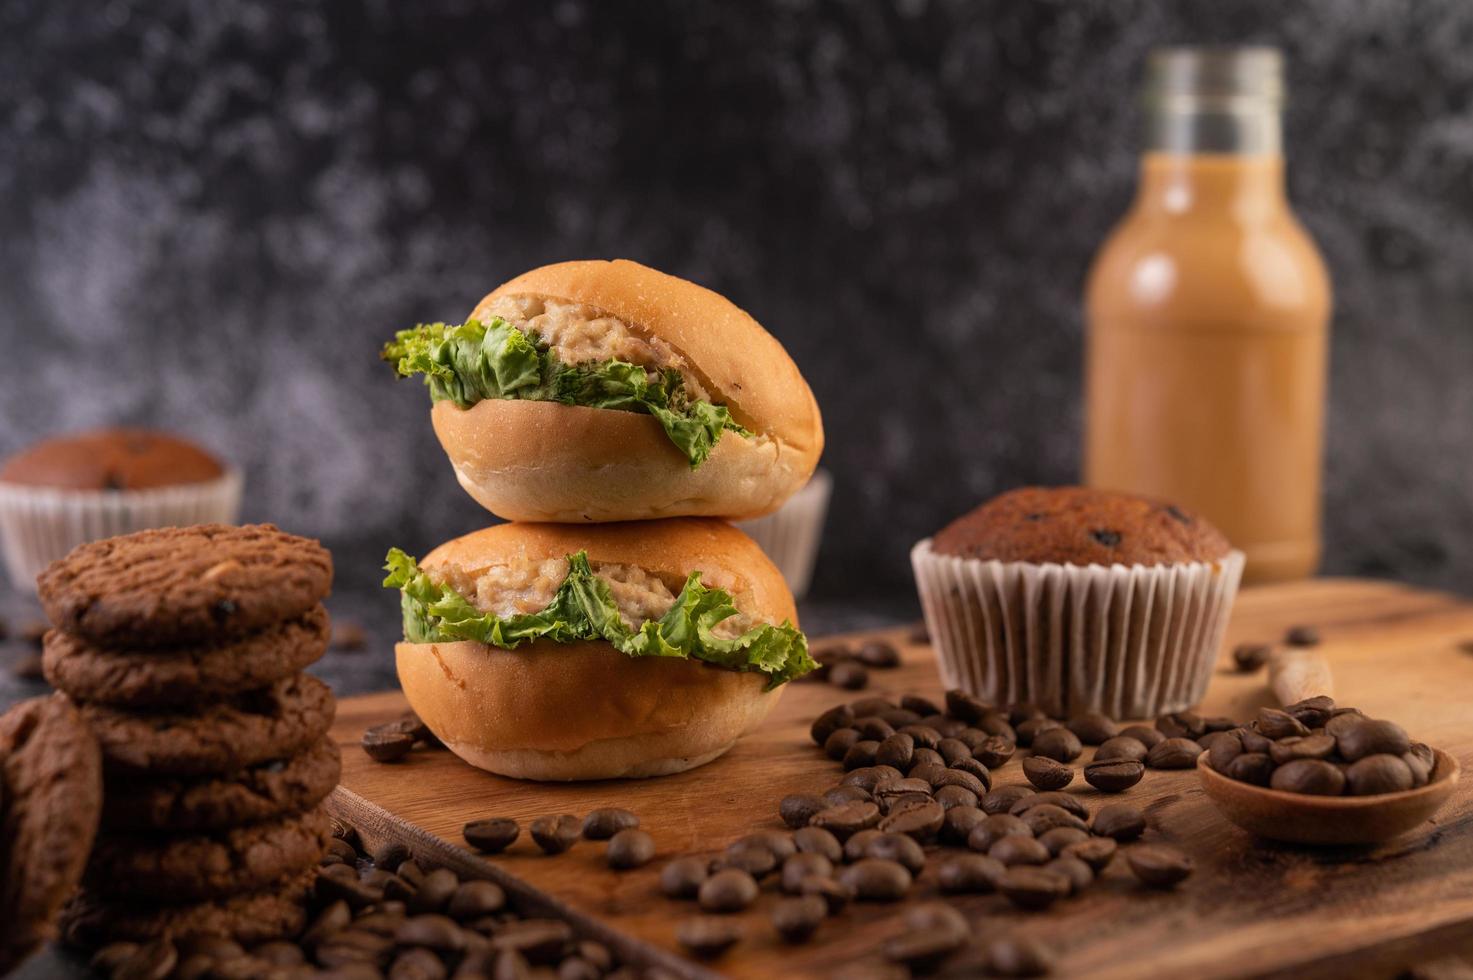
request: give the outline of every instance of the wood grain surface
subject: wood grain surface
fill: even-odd
[[[1378,977],[1443,953],[1473,949],[1473,780],[1465,779],[1443,811],[1411,833],[1372,849],[1308,849],[1259,841],[1223,819],[1204,795],[1195,772],[1150,772],[1124,797],[1106,797],[1077,780],[1071,788],[1093,810],[1107,799],[1134,802],[1148,813],[1147,839],[1174,842],[1195,857],[1197,873],[1171,893],[1140,888],[1119,857],[1091,890],[1044,913],[1017,912],[999,895],[948,899],[972,918],[977,938],[947,968],[972,976],[985,939],[1011,930],[1055,944],[1061,955],[1056,977]],[[334,734],[344,749],[343,786],[332,805],[372,836],[396,836],[430,862],[452,860],[467,871],[486,869],[540,907],[564,911],[637,957],[648,954],[668,967],[680,963],[674,927],[696,907],[666,899],[657,890],[658,869],[672,856],[713,851],[752,829],[780,828],[776,804],[785,793],[823,791],[842,774],[807,738],[809,720],[827,707],[859,696],[820,683],[791,684],[767,725],[717,761],[692,772],[656,780],[547,785],[504,779],[473,769],[445,751],[417,751],[403,764],[374,764],[356,745],[364,726],[392,718],[406,707],[397,692],[342,702]],[[1456,598],[1387,583],[1322,580],[1246,590],[1239,601],[1203,712],[1246,719],[1272,699],[1265,674],[1231,674],[1228,653],[1236,642],[1277,640],[1289,625],[1310,623],[1321,630],[1339,701],[1400,722],[1418,737],[1473,765],[1473,604]],[[767,919],[778,894],[770,878],[758,903],[741,917],[748,937],[721,960],[679,972],[765,978],[836,976],[877,957],[882,941],[899,931],[900,905],[859,904],[825,923],[811,943],[795,946],[780,942]],[[583,841],[562,857],[543,857],[524,832],[536,816],[618,805],[634,810],[659,843],[658,858],[642,870],[614,873],[604,864],[603,843]],[[930,648],[905,642],[905,629],[872,634],[896,641],[905,656],[900,670],[872,672],[868,694],[941,693]],[[476,859],[460,848],[460,829],[469,819],[510,816],[524,823],[523,837],[505,855]],[[935,896],[935,853],[908,900]],[[995,773],[995,786],[1024,781],[1017,757]]]

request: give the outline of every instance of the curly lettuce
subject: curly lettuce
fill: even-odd
[[[643,367],[616,359],[571,365],[564,364],[551,351],[499,316],[485,322],[474,320],[455,326],[435,322],[396,332],[395,339],[385,345],[380,354],[403,378],[422,374],[434,401],[449,400],[464,409],[486,399],[524,399],[648,414],[654,417],[694,470],[705,461],[724,431],[748,437],[753,434],[735,422],[726,407],[690,398],[680,373],[670,368],[653,376]]]
[[[658,620],[647,620],[632,629],[622,620],[608,584],[594,574],[585,551],[568,556],[569,572],[550,604],[539,612],[502,617],[480,611],[453,588],[435,583],[408,554],[396,548],[388,551],[384,587],[400,589],[405,640],[416,643],[470,640],[509,650],[525,642],[541,639],[562,642],[603,639],[630,657],[660,656],[693,659],[732,670],[763,673],[769,690],[816,668],[803,634],[790,623],[758,626],[735,637],[717,636],[714,627],[737,612],[729,592],[701,585],[699,571],[690,574],[671,608]]]

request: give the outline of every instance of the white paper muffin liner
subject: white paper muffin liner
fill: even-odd
[[[812,576],[832,488],[832,478],[826,470],[817,470],[806,485],[796,493],[777,511],[764,517],[738,523],[738,527],[754,539],[779,569],[796,598],[801,598],[807,592]]]
[[[61,489],[0,482],[0,541],[8,576],[17,589],[34,592],[36,576],[50,564],[85,542],[156,527],[183,526],[212,522],[233,523],[237,520],[243,482],[239,471],[230,469],[221,478],[201,483],[144,490],[105,491]]]
[[[1184,709],[1199,702],[1209,682],[1244,566],[1244,553],[1235,550],[1221,561],[1150,566],[1078,566],[1065,564],[987,561],[935,554],[929,538],[916,544],[910,557],[943,682],[999,704],[1036,703],[1055,718],[1090,710],[1121,719],[1139,719]]]

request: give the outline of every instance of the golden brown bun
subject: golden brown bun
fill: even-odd
[[[737,422],[756,434],[752,440],[726,432],[704,465],[693,471],[654,418],[641,414],[566,406],[554,403],[487,400],[466,410],[442,401],[433,410],[434,427],[463,487],[479,502],[503,519],[571,522],[638,520],[670,516],[718,516],[740,520],[773,512],[810,478],[824,446],[822,420],[811,390],[781,344],[744,311],[715,292],[631,261],[569,261],[532,270],[498,288],[478,303],[470,318],[480,317],[491,300],[504,295],[530,295],[591,306],[661,340],[681,355],[715,402],[726,405]]]
[[[718,756],[765,717],[782,690],[765,691],[766,677],[673,658],[631,658],[603,642],[555,643],[541,640],[511,651],[465,642],[397,644],[396,659],[401,686],[415,711],[444,743],[472,765],[505,775],[539,780],[570,780],[663,775],[692,768]],[[591,562],[627,564],[681,579],[695,569],[732,578],[740,609],[763,622],[797,621],[793,600],[779,572],[749,537],[723,522],[706,519],[673,519],[664,521],[586,526],[505,523],[450,541],[431,552],[420,565],[430,571],[451,563],[468,572],[496,563],[546,560],[586,549]]]
[[[221,477],[225,472],[218,459],[191,443],[165,433],[141,429],[114,428],[91,431],[44,440],[8,459],[0,469],[0,482],[75,490],[140,490],[207,482]]]
[[[649,777],[685,771],[717,757],[764,719],[783,689],[765,690],[765,677],[672,658],[630,658],[604,642],[556,643],[542,640],[510,651],[464,642],[396,645],[398,678],[412,708],[446,746],[475,767],[515,778],[554,780]]]

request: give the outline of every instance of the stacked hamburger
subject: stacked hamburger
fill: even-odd
[[[253,942],[293,934],[303,925],[304,901],[331,829],[321,802],[339,780],[339,756],[327,734],[335,707],[327,685],[301,672],[326,649],[330,625],[322,603],[332,584],[332,558],[318,543],[261,526],[205,525],[143,532],[83,545],[47,569],[37,581],[41,597],[55,628],[45,638],[44,665],[48,679],[76,704],[101,747],[104,780],[101,825],[78,895],[64,916],[68,939],[87,945],[115,939],[145,940],[168,934],[215,933]]]
[[[399,678],[412,707],[441,741],[472,765],[510,776],[548,781],[653,776],[683,771],[713,759],[766,717],[786,682],[814,668],[787,585],[755,543],[725,522],[770,514],[809,479],[823,447],[821,419],[810,389],[780,344],[740,308],[709,290],[632,262],[584,261],[540,267],[485,296],[462,325],[431,324],[400,332],[382,354],[404,376],[422,375],[433,397],[432,423],[463,488],[492,513],[509,521],[443,544],[419,562],[395,548],[388,557],[386,586],[400,589],[405,640],[395,648]]]

